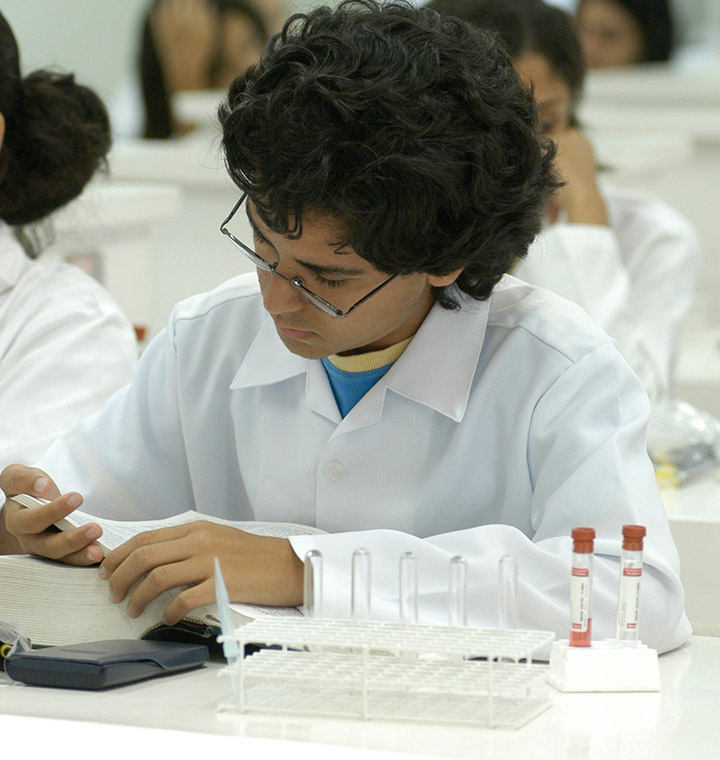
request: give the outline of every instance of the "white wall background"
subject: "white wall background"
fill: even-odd
[[[1,0],[0,9],[14,30],[21,52],[23,70],[27,72],[33,69],[51,66],[74,72],[80,82],[92,87],[106,100],[112,97],[123,78],[133,76],[139,41],[141,19],[149,0]],[[292,12],[320,4],[317,0],[287,0],[286,7]]]
[[[79,81],[93,87],[105,100],[112,96],[124,77],[132,76],[138,41],[140,20],[148,0],[1,0],[0,8],[13,28],[20,45],[25,71],[49,65],[75,72]],[[720,0],[676,0],[679,13],[693,26],[720,28]],[[311,6],[320,4],[319,0],[287,0],[288,11],[303,10]],[[569,6],[575,0],[554,0],[558,5]],[[330,0],[330,4],[335,4],[338,0]]]

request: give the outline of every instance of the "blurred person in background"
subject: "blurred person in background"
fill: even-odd
[[[669,61],[674,48],[676,32],[669,0],[579,0],[576,13],[579,37],[586,66],[591,69],[619,67],[644,63]]]
[[[539,0],[434,0],[428,5],[445,14],[460,16],[481,28],[495,32],[508,49],[521,79],[533,89],[538,106],[540,129],[557,143],[556,165],[565,184],[548,205],[545,228],[532,245],[528,257],[517,264],[512,273],[519,278],[554,291],[580,304],[614,339],[655,403],[671,397],[674,367],[681,340],[683,325],[692,303],[701,264],[700,244],[689,222],[668,205],[652,197],[616,188],[600,179],[593,146],[578,126],[575,110],[581,95],[585,69],[573,18],[563,10]]]
[[[76,83],[72,75],[40,70],[22,77],[17,44],[10,26],[0,13],[0,468],[15,460],[33,460],[41,456],[56,437],[72,428],[81,418],[99,409],[111,394],[129,381],[136,363],[138,349],[133,328],[111,296],[95,280],[73,265],[39,256],[35,223],[44,223],[51,213],[78,196],[98,169],[102,167],[111,144],[109,121],[104,105],[93,91]]]
[[[180,122],[173,112],[173,96],[182,91],[226,91],[234,79],[258,60],[268,40],[268,26],[263,11],[250,0],[153,0],[143,19],[139,59],[139,81],[127,81],[111,107],[114,133],[119,137],[140,137],[162,139],[181,136],[193,130],[193,125]]]

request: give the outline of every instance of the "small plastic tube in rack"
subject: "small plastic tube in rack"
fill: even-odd
[[[411,552],[406,552],[401,555],[399,562],[399,616],[401,621],[405,623],[414,624],[418,623],[418,591],[417,564],[415,555]]]
[[[369,620],[371,616],[371,564],[369,551],[363,548],[357,548],[352,555],[351,602],[351,617],[356,620]]]
[[[467,563],[464,557],[460,556],[456,556],[451,559],[449,569],[449,584],[448,605],[449,625],[452,627],[463,627],[467,626]]]
[[[322,556],[320,552],[316,550],[311,550],[306,553],[304,564],[304,584],[303,613],[306,617],[313,618],[317,618],[322,617],[322,587],[323,583],[322,566]]]

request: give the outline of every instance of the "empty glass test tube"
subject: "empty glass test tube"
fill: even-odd
[[[643,541],[646,534],[646,527],[638,525],[625,525],[622,530],[623,540],[621,556],[621,565],[618,600],[617,623],[616,639],[625,646],[635,646],[639,641],[639,630],[638,626],[639,612],[640,588],[642,574],[643,556]]]
[[[369,620],[371,616],[371,573],[370,554],[368,550],[363,548],[359,548],[354,551],[352,558],[351,599],[351,618],[358,620]]]
[[[516,629],[518,625],[518,603],[517,599],[518,571],[517,559],[511,555],[506,555],[500,558],[499,565],[498,608],[499,625],[501,629]]]
[[[467,563],[464,557],[460,556],[455,556],[450,560],[449,569],[449,584],[448,605],[449,625],[455,627],[463,627],[467,626]]]
[[[313,618],[317,618],[322,617],[322,586],[323,582],[322,573],[322,556],[320,552],[316,550],[311,550],[306,553],[304,565],[303,613],[306,617]]]
[[[407,623],[414,624],[418,622],[418,589],[417,564],[415,555],[411,552],[405,552],[400,556],[399,565],[399,616],[401,621]]]

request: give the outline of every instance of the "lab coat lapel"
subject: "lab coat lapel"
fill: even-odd
[[[320,360],[310,360],[290,352],[278,336],[272,319],[268,317],[260,329],[230,386],[231,390],[235,390],[270,385],[288,380],[302,374],[306,374],[306,401],[308,408],[335,423],[339,423],[341,418],[324,369]]]
[[[459,311],[449,311],[435,304],[405,351],[389,371],[356,405],[343,420],[337,433],[348,432],[377,422],[382,415],[388,390],[421,404],[457,422],[464,416],[484,339],[488,316],[489,302],[464,301]]]
[[[483,343],[488,320],[489,300],[480,302],[463,299],[462,308],[457,311],[443,309],[439,304],[435,304],[406,350],[388,374],[388,389],[408,399],[413,400],[458,422],[464,417]]]

